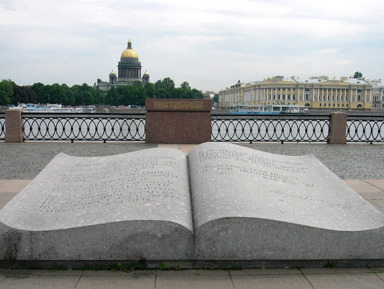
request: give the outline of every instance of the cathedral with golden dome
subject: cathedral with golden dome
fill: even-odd
[[[139,81],[144,84],[149,82],[149,75],[147,71],[141,77],[141,70],[142,66],[137,52],[132,47],[132,43],[129,39],[127,48],[121,54],[120,61],[118,62],[118,66],[117,76],[113,69],[109,76],[109,82],[100,80],[102,79],[97,79],[97,83],[95,83],[95,88],[99,89],[103,91],[108,91],[112,86],[116,87],[122,85],[130,85],[137,81]]]

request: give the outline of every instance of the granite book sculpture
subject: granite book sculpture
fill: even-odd
[[[313,156],[284,156],[271,154],[231,144],[219,143],[205,143],[195,147],[188,155],[174,149],[151,149],[124,154],[104,157],[72,157],[62,153],[56,156],[32,182],[0,211],[0,260],[242,260],[384,259],[384,216],[357,194]]]

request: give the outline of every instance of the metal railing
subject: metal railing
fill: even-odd
[[[92,113],[86,114],[79,114],[65,113],[61,114],[43,113],[23,113],[23,130],[26,140],[53,140],[88,141],[145,141],[145,114],[129,115],[131,114],[96,114]]]
[[[77,114],[65,113],[61,114],[43,113],[23,113],[23,130],[26,140],[46,140],[59,141],[63,140],[76,141],[145,141],[145,114],[111,114],[107,113],[99,114]],[[211,140],[221,142],[323,142],[327,142],[330,130],[330,115],[255,115],[251,116],[227,115],[212,115],[212,131]],[[347,118],[346,134],[347,142],[384,142],[384,116],[356,115]],[[4,113],[0,113],[0,141],[4,141],[6,133]]]
[[[212,141],[249,142],[312,142],[326,142],[329,134],[329,123],[330,117],[322,115],[269,115],[246,116],[212,115]]]
[[[0,113],[0,141],[4,141],[5,139],[5,113]]]
[[[357,116],[347,116],[347,131],[346,135],[347,139],[347,142],[366,142],[370,143],[377,142],[384,142],[384,116],[374,116],[361,115]]]

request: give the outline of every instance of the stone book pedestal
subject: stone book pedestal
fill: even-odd
[[[237,261],[272,260],[351,260],[384,259],[384,216],[356,193],[313,156],[286,156],[276,155],[225,143],[205,143],[195,147],[188,155],[174,149],[153,149],[105,157],[72,157],[61,153],[55,157],[35,179],[0,211],[0,260],[110,260],[195,261],[204,260]]]

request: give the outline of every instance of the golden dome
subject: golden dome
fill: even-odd
[[[115,72],[113,70],[113,68],[110,74],[115,74]]]
[[[121,55],[121,58],[138,58],[138,53],[133,49],[132,49],[131,45],[132,43],[129,39],[128,44],[128,45],[127,49],[124,50]]]
[[[148,74],[147,69],[144,74],[147,75],[149,75],[149,72]]]

